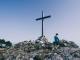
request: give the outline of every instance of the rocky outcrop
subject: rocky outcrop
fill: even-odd
[[[14,47],[12,47],[8,49],[7,48],[5,53],[2,54],[4,55],[0,55],[4,57],[4,60],[80,60],[80,50],[79,46],[78,46],[73,42],[71,41],[61,40],[59,45],[56,45],[56,46],[52,43],[48,42],[46,38],[44,37],[40,37],[40,38],[34,41],[25,41],[15,44]]]

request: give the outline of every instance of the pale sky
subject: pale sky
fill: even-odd
[[[48,19],[45,19],[44,24],[44,35],[50,40],[48,41],[53,41],[53,38],[56,32],[58,32],[60,37],[60,39],[64,39],[69,41],[73,41],[79,45],[80,45],[80,18],[80,0],[0,0],[0,38],[4,38],[4,39],[12,41],[13,43],[17,43],[25,40],[34,40],[38,38],[41,34],[41,21],[36,21],[35,19],[39,17],[41,17],[41,13],[42,9],[44,12],[44,16],[49,15],[53,16],[52,17]]]

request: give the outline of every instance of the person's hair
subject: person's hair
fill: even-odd
[[[55,34],[58,35],[58,33]]]

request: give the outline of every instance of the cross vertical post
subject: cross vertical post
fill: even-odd
[[[42,38],[43,36],[43,26],[44,28],[43,21],[43,10],[42,13]]]

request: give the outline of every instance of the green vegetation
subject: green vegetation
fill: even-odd
[[[0,48],[5,48],[13,46],[11,45],[13,44],[9,41],[5,41],[5,39],[0,39]]]

